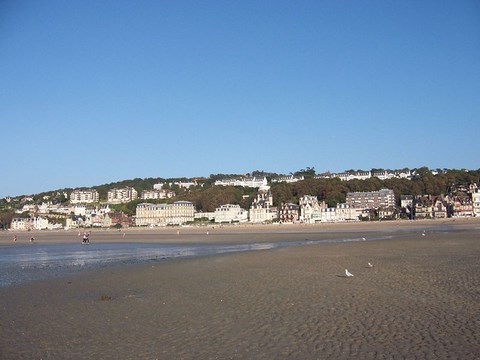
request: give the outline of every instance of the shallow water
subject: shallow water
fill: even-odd
[[[5,246],[0,249],[0,287],[9,286],[35,280],[63,276],[87,269],[98,268],[115,265],[144,263],[175,258],[183,258],[263,250],[324,243],[362,241],[362,238],[354,237],[332,240],[312,240],[281,242],[242,244],[214,244],[180,245],[144,243],[117,243],[63,244],[34,244]],[[381,236],[367,240],[378,240],[392,238],[392,236]]]

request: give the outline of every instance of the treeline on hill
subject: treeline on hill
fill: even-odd
[[[299,198],[305,195],[312,195],[326,202],[329,206],[333,207],[340,203],[345,202],[347,192],[354,192],[377,191],[384,188],[393,189],[399,204],[400,195],[420,195],[425,194],[434,195],[447,194],[451,185],[463,185],[467,186],[472,183],[478,183],[480,175],[480,170],[474,171],[452,170],[434,176],[428,168],[421,168],[416,170],[418,174],[412,180],[400,179],[381,180],[375,177],[365,180],[342,181],[338,178],[328,179],[314,179],[310,168],[307,173],[298,172],[294,175],[305,175],[305,180],[294,183],[271,183],[271,189],[275,206],[289,202],[298,203]],[[166,202],[171,202],[183,200],[192,202],[198,211],[209,212],[224,204],[238,204],[243,208],[248,209],[256,196],[258,189],[229,186],[214,186],[214,182],[219,179],[240,177],[241,175],[218,174],[211,176],[207,179],[202,179],[203,185],[188,189],[180,188],[176,186],[166,186],[176,192],[176,196]],[[131,203],[112,206],[117,210],[122,211],[128,214],[134,214],[137,204],[144,200],[137,200]],[[278,174],[255,172],[250,176],[265,176],[270,180]],[[112,186],[132,186],[139,191],[142,180],[137,178],[138,183],[132,183]],[[163,203],[167,200],[150,201],[149,202]],[[153,185],[146,188],[151,189]]]
[[[328,179],[314,179],[315,172],[313,168],[303,169],[292,174],[295,175],[303,175],[305,180],[294,183],[271,183],[271,189],[275,206],[289,202],[298,203],[299,198],[306,194],[316,196],[321,201],[325,201],[329,206],[333,207],[340,203],[345,202],[347,192],[377,191],[383,188],[393,189],[398,202],[401,195],[438,195],[448,193],[451,185],[462,185],[467,186],[472,183],[479,183],[480,171],[449,170],[434,175],[427,167],[416,169],[416,175],[412,180],[398,179],[381,180],[375,177],[365,180],[342,181],[338,178]],[[173,179],[153,178],[128,180],[92,187],[98,191],[101,199],[106,199],[108,191],[113,188],[132,187],[136,189],[140,195],[142,191],[152,189],[155,183],[165,183],[163,188],[175,191],[176,197],[167,200],[147,201],[155,203],[170,203],[181,200],[192,201],[197,211],[210,212],[221,205],[226,204],[238,204],[243,208],[248,209],[256,196],[258,189],[228,186],[214,186],[215,181],[219,179],[242,177],[238,174],[216,174],[206,178],[197,178],[198,183],[203,185],[186,189],[172,183],[179,181],[187,182],[192,180],[187,178]],[[54,196],[54,201],[60,204],[69,200],[59,193],[74,189],[64,189],[53,192],[38,194],[34,196],[35,203],[42,203],[44,196]],[[128,203],[116,205],[110,205],[112,209],[131,215],[135,214],[136,205],[145,201],[139,199]],[[11,218],[12,206],[3,202],[0,212],[0,222],[6,217]],[[262,171],[255,171],[247,176],[266,177],[269,181],[279,175]]]

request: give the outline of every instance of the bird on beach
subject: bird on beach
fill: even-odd
[[[426,236],[426,234],[425,229],[422,233],[422,236]]]
[[[345,269],[345,276],[348,277],[353,277],[354,275],[347,270],[349,269]]]
[[[364,237],[361,238],[363,239],[361,240],[366,241],[366,238]]]
[[[372,265],[369,261],[368,264],[369,269],[370,268],[374,267],[373,264]]]

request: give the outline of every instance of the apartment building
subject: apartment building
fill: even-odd
[[[178,201],[171,204],[158,204],[144,203],[137,205],[136,210],[135,222],[137,226],[153,226],[181,225],[194,220],[195,209],[194,208],[193,203],[186,201]]]
[[[120,189],[115,188],[108,191],[107,196],[107,202],[112,204],[116,204],[129,202],[137,199],[138,197],[138,192],[132,187],[127,187],[123,188],[118,188]]]
[[[174,191],[170,190],[155,189],[151,190],[143,190],[141,196],[142,199],[147,200],[168,199],[173,197],[176,195]]]
[[[72,204],[83,203],[91,203],[98,202],[99,200],[99,195],[98,191],[90,189],[86,189],[88,190],[74,190],[70,195],[70,201]]]
[[[387,189],[382,189],[378,191],[368,192],[357,192],[347,193],[346,200],[346,204],[353,208],[370,209],[377,209],[381,207],[385,208],[395,206],[395,196],[393,190]]]

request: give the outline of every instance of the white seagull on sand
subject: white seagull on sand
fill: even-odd
[[[369,269],[370,268],[374,267],[373,264],[372,265],[369,261],[368,264]]]
[[[352,277],[355,276],[351,273],[346,269],[345,268],[345,273],[346,277]]]
[[[361,238],[363,239],[361,240],[366,241],[366,238],[364,237]]]

